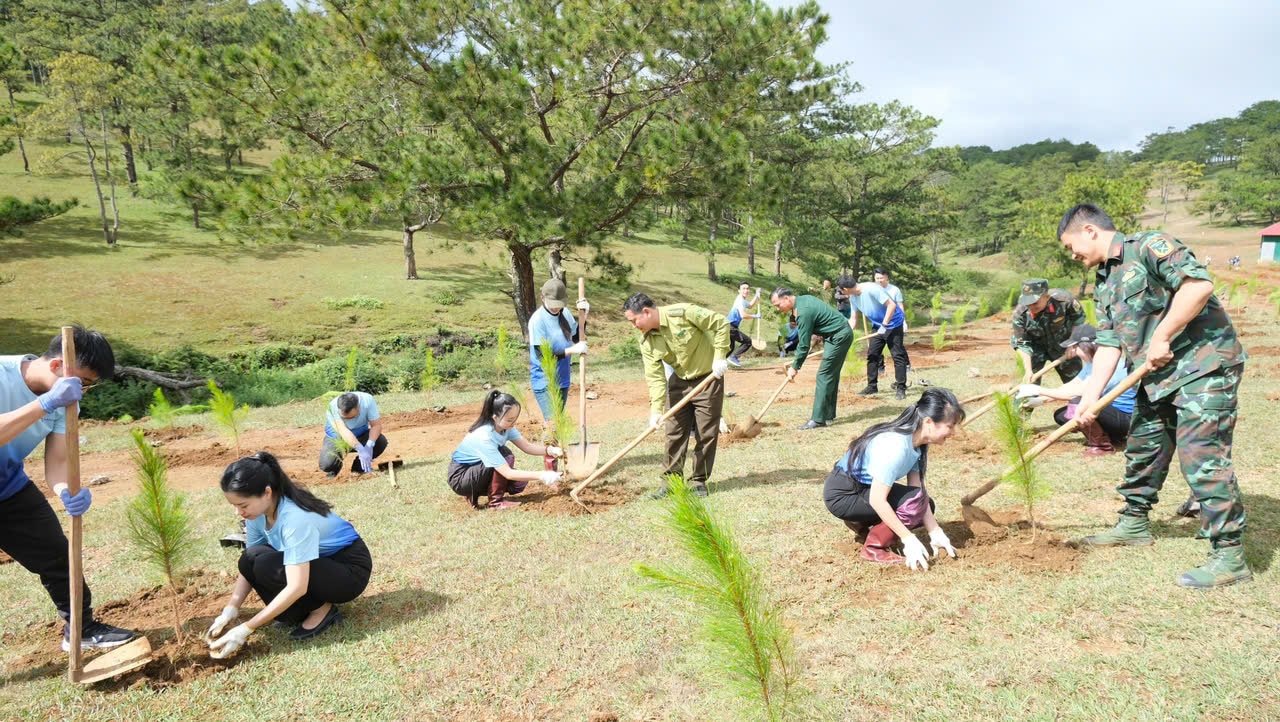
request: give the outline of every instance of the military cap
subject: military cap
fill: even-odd
[[[1039,278],[1026,279],[1022,284],[1018,301],[1019,305],[1031,305],[1037,301],[1049,291],[1049,285],[1047,279]]]

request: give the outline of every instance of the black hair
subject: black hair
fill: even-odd
[[[494,389],[488,392],[483,403],[479,417],[470,427],[467,431],[474,431],[487,425],[493,425],[495,417],[500,417],[505,415],[511,407],[521,407],[520,402],[513,396],[498,389]]]
[[[352,393],[345,393],[337,398],[337,407],[342,414],[348,414],[359,406],[359,400],[356,394]]]
[[[848,466],[851,472],[861,466],[860,459],[871,440],[877,435],[888,432],[912,434],[918,429],[924,419],[928,418],[937,423],[947,423],[958,424],[964,420],[965,414],[963,407],[953,393],[942,387],[926,388],[918,401],[905,409],[898,417],[890,421],[873,425],[852,441],[848,448],[850,462]],[[927,465],[928,445],[920,448],[919,471],[923,483]]]
[[[1075,344],[1075,348],[1077,349],[1077,353],[1084,352],[1088,354],[1091,359],[1094,356],[1098,347],[1095,342],[1087,341],[1081,341]]]
[[[791,297],[795,295],[790,288],[780,286],[774,289],[770,297],[784,298],[782,297]]]
[[[852,277],[847,275],[842,275],[838,280],[836,284],[839,288],[855,288],[857,284],[856,280]]]
[[[881,268],[875,268],[873,271],[873,275],[884,275],[887,279],[891,276],[885,269]]]
[[[634,314],[639,314],[646,308],[656,308],[656,304],[647,294],[641,293],[635,293],[628,298],[624,303],[622,308],[624,312],[629,311]]]
[[[77,325],[73,327],[73,336],[76,352],[75,362],[78,367],[91,369],[97,376],[99,380],[108,380],[114,377],[115,369],[115,357],[110,345],[101,333]],[[54,336],[42,358],[47,359],[62,358],[62,337],[60,333]]]
[[[750,286],[750,282],[744,280],[738,284],[738,288],[740,289],[741,287],[745,285],[749,287]]]
[[[1084,224],[1092,224],[1102,230],[1115,232],[1116,228],[1112,220],[1102,209],[1095,205],[1086,203],[1082,203],[1073,207],[1064,214],[1058,226],[1057,238],[1060,239],[1065,233],[1077,230]]]
[[[291,481],[272,454],[264,450],[240,459],[228,465],[221,478],[220,485],[223,492],[231,492],[248,497],[261,497],[269,487],[277,498],[287,498],[303,510],[325,516],[331,511],[332,505]]]

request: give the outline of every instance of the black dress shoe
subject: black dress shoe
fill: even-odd
[[[816,428],[820,428],[826,426],[827,424],[817,422],[813,420],[810,420],[797,429],[802,431],[807,430],[811,430]]]
[[[300,641],[312,638],[318,635],[331,626],[343,620],[343,617],[339,610],[337,605],[332,605],[330,610],[316,627],[308,629],[300,624],[292,630],[289,636],[293,640]]]
[[[874,386],[868,385],[858,392],[858,395],[863,396],[867,396],[874,395],[878,393],[878,387]]]

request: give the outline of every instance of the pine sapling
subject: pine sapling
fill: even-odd
[[[944,349],[947,344],[947,340],[948,322],[944,321],[932,335],[932,342],[935,352],[939,352]]]
[[[557,445],[562,447],[568,443],[570,431],[573,427],[558,380],[557,372],[558,360],[549,342],[545,340],[539,345],[539,363],[547,383],[547,392],[552,410],[551,418],[545,420],[547,437]]]
[[[423,370],[420,379],[420,387],[423,392],[429,395],[432,391],[440,386],[442,382],[437,366],[437,362],[433,348],[428,346],[425,354]]]
[[[990,307],[988,299],[984,298],[980,300],[975,318],[978,319],[986,319],[990,314]]]
[[[1026,363],[1022,354],[1014,350],[1015,366],[1016,370],[1015,374],[1015,378],[1019,379],[1023,379],[1027,377],[1027,370]]]
[[[1080,301],[1080,302],[1085,314],[1086,323],[1096,328],[1097,324],[1096,304],[1094,300],[1085,298]]]
[[[1020,406],[1011,395],[998,392],[995,396],[996,405],[994,409],[996,417],[995,431],[1012,471],[1002,480],[1015,490],[1020,500],[1025,506],[1032,533],[1032,543],[1036,538],[1036,523],[1034,515],[1034,503],[1050,496],[1050,489],[1046,481],[1040,476],[1027,455],[1032,446],[1033,430],[1021,412]]]
[[[943,301],[941,291],[935,293],[931,299],[930,316],[932,324],[937,324],[942,312],[942,305]]]
[[[214,381],[210,380],[207,385],[212,395],[210,406],[211,413],[215,422],[231,440],[238,454],[240,450],[239,438],[243,428],[243,423],[249,413],[249,408],[247,404],[237,407],[233,395],[220,389]]]
[[[965,324],[968,309],[967,305],[956,309],[953,315],[953,329],[960,329]]]
[[[344,375],[343,390],[347,392],[357,391],[357,382],[358,348],[352,347],[349,351],[346,360],[346,365]]]
[[[1248,281],[1247,286],[1248,298],[1251,299],[1256,295],[1260,284],[1260,280],[1258,274],[1255,273]]]
[[[141,430],[135,428],[132,433],[135,447],[131,455],[138,470],[139,490],[126,511],[131,540],[146,561],[162,574],[170,591],[175,635],[180,645],[185,642],[185,637],[180,610],[180,595],[176,582],[178,573],[190,559],[196,543],[193,520],[186,506],[186,496],[170,487],[167,480],[167,465],[161,454],[147,443]]]
[[[1017,300],[1019,296],[1019,287],[1015,287],[1010,290],[1006,300],[1005,311],[1011,311],[1015,308]]]
[[[506,378],[510,375],[515,360],[513,350],[510,344],[509,333],[504,323],[500,323],[496,331],[496,348],[494,360],[494,366],[499,378]]]
[[[158,387],[154,390],[153,397],[153,402],[150,404],[148,412],[153,421],[165,427],[169,427],[173,425],[175,417],[175,411],[173,407],[164,395],[161,389]]]
[[[1276,316],[1280,319],[1280,289],[1274,289],[1268,297],[1268,301],[1274,306]]]
[[[663,510],[665,527],[684,562],[679,568],[660,569],[637,563],[634,570],[657,586],[683,597],[698,607],[705,638],[719,659],[717,681],[725,682],[749,710],[753,709],[770,722],[787,718],[794,706],[793,690],[796,682],[796,666],[790,633],[783,621],[780,608],[769,599],[759,574],[746,557],[728,525],[717,517],[678,474],[667,477],[669,493]]]

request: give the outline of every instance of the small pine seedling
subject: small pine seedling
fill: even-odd
[[[509,333],[504,323],[500,323],[496,331],[496,347],[494,361],[494,367],[498,377],[505,379],[511,374],[515,359],[509,340]]]
[[[793,711],[797,669],[790,632],[784,622],[781,608],[770,599],[759,574],[744,554],[730,527],[715,515],[678,474],[669,476],[663,521],[672,542],[686,560],[680,569],[659,569],[638,563],[634,568],[639,575],[651,581],[655,587],[675,593],[696,605],[704,622],[703,633],[717,659],[715,680],[725,683],[743,704],[742,712],[772,721],[788,718]]]
[[[1048,498],[1050,491],[1048,484],[1037,472],[1027,455],[1032,446],[1033,431],[1022,415],[1019,405],[1010,394],[996,393],[995,398],[996,419],[995,432],[1008,460],[1010,470],[1002,480],[1015,490],[1026,509],[1032,532],[1032,542],[1036,537],[1036,524],[1034,514],[1034,502]]]
[[[158,387],[154,390],[153,397],[153,402],[149,405],[148,413],[153,421],[165,427],[169,427],[173,425],[175,417],[175,411],[173,407],[164,395],[161,389]]]
[[[442,381],[437,366],[437,362],[433,348],[428,346],[425,354],[423,370],[420,379],[420,387],[423,392],[429,394],[441,385]]]
[[[1016,373],[1015,378],[1020,379],[1026,378],[1027,373],[1027,369],[1025,361],[1022,355],[1016,351],[1014,351]]]
[[[932,336],[932,342],[935,352],[939,352],[944,349],[947,344],[946,338],[948,329],[948,322],[944,321],[934,333]]]
[[[239,439],[243,427],[243,423],[249,412],[249,408],[247,404],[237,407],[233,395],[220,389],[214,381],[210,380],[207,385],[213,397],[210,403],[211,413],[215,422],[232,441],[238,454],[240,450]]]
[[[174,631],[180,645],[186,640],[179,605],[180,596],[176,582],[178,572],[189,560],[195,547],[196,539],[193,519],[187,508],[185,495],[171,488],[167,480],[167,465],[161,454],[150,446],[140,429],[134,429],[132,433],[135,447],[131,455],[138,470],[139,492],[130,503],[126,513],[131,539],[145,560],[163,575],[171,595]]]
[[[1280,288],[1279,288],[1272,291],[1268,296],[1268,300],[1274,307],[1276,316],[1280,319]]]
[[[346,360],[346,365],[344,375],[343,390],[347,392],[357,391],[357,381],[358,351],[357,347],[352,347],[349,351]]]
[[[1096,302],[1092,299],[1082,299],[1080,302],[1084,311],[1086,323],[1096,328],[1097,324]]]
[[[558,380],[557,370],[558,360],[549,342],[545,340],[539,345],[539,363],[547,382],[547,393],[551,401],[552,417],[544,420],[548,437],[558,446],[563,446],[569,442],[569,433],[573,423],[569,416]]]
[[[930,316],[932,323],[937,324],[942,312],[942,295],[940,291],[937,291],[931,299]]]
[[[1253,298],[1257,293],[1260,283],[1259,275],[1255,273],[1249,280],[1247,284],[1248,298]]]
[[[990,314],[990,310],[989,301],[985,298],[980,300],[975,318],[978,319],[982,319],[987,318]]]
[[[956,309],[953,315],[953,329],[960,329],[965,323],[968,310],[967,305]]]
[[[1019,296],[1019,287],[1015,287],[1010,290],[1006,300],[1005,311],[1011,311],[1015,308],[1018,296]]]

